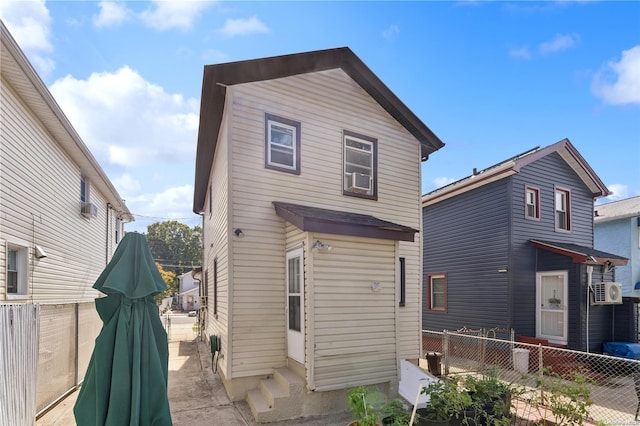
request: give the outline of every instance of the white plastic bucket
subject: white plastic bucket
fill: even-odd
[[[528,349],[518,348],[513,348],[513,367],[515,371],[526,374],[529,368],[529,355],[530,351]]]

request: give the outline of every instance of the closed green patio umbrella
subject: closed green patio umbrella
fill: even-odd
[[[75,419],[78,426],[163,426],[172,424],[167,394],[168,354],[167,336],[160,319],[158,308],[152,296],[167,289],[154,262],[144,235],[135,233],[127,233],[121,241],[111,260],[92,287],[107,295],[95,300],[96,309],[103,323],[102,329],[95,341],[95,347],[74,408]]]

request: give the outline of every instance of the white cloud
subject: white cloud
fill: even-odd
[[[165,30],[175,28],[180,29],[185,31],[191,28],[195,19],[207,8],[214,3],[207,1],[172,1],[152,0],[153,6],[140,14],[140,17],[146,25],[159,30]]]
[[[228,55],[224,52],[213,49],[204,51],[200,56],[203,60],[205,64],[211,64],[224,62],[228,60]]]
[[[456,181],[456,179],[448,177],[438,177],[434,179],[433,179],[432,183],[434,184],[436,188],[439,188],[449,184],[455,181]]]
[[[128,9],[124,3],[120,2],[103,0],[98,3],[100,10],[99,14],[93,16],[93,25],[100,28],[112,27],[117,26],[130,19],[132,12]]]
[[[519,48],[515,48],[510,50],[509,53],[510,56],[515,58],[528,60],[531,59],[531,53],[530,53],[528,48],[526,47],[523,47]]]
[[[118,192],[122,197],[126,199],[131,195],[135,194],[140,191],[141,187],[140,180],[135,179],[130,173],[126,172],[121,175],[117,177],[111,179]]]
[[[0,1],[0,16],[9,31],[41,77],[46,78],[55,67],[55,62],[46,55],[53,51],[51,40],[51,18],[43,0],[35,1]]]
[[[94,73],[86,80],[79,80],[69,75],[55,82],[49,89],[83,140],[101,164],[128,167],[149,164],[154,162],[173,163],[192,161],[195,155],[195,145],[199,113],[197,99],[185,99],[182,95],[166,93],[162,87],[146,82],[137,72],[125,66],[114,73]]]
[[[393,24],[385,30],[384,30],[382,34],[385,39],[389,41],[393,41],[397,39],[399,35],[400,31],[400,29],[397,25]]]
[[[609,201],[614,201],[629,198],[630,195],[628,186],[623,184],[611,184],[607,186],[607,187],[612,194],[605,198]]]
[[[591,88],[592,92],[609,104],[619,105],[626,104],[640,104],[640,44],[628,50],[623,51],[620,61],[611,60],[595,75],[592,81]]]
[[[146,232],[146,228],[149,224],[160,221],[171,220],[177,220],[190,226],[201,225],[201,218],[192,212],[193,194],[193,186],[186,184],[185,185],[169,187],[159,192],[153,193],[145,193],[132,197],[126,198],[126,204],[132,214],[136,217],[136,221],[127,225],[127,231],[136,230],[142,232]]]
[[[269,28],[255,16],[248,19],[227,19],[222,29],[220,30],[223,35],[230,37],[241,35],[246,35],[260,33],[269,33]]]
[[[556,34],[554,38],[550,41],[541,43],[538,48],[541,54],[546,54],[558,52],[573,48],[580,38],[578,34]]]

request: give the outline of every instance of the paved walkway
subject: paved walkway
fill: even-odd
[[[231,402],[227,396],[219,376],[212,373],[210,354],[205,344],[196,340],[191,324],[178,324],[174,322],[169,332],[168,394],[173,422],[174,426],[209,426],[213,424],[228,426],[257,426],[246,402]],[[75,391],[36,422],[36,426],[76,426],[72,410],[79,392]],[[268,426],[292,426],[296,425],[313,426],[345,426],[351,419],[348,413],[273,423]]]

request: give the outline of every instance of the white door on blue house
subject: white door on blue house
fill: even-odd
[[[288,252],[286,257],[287,263],[286,285],[287,287],[287,305],[286,309],[287,325],[287,338],[288,356],[293,359],[303,364],[305,360],[305,350],[304,295],[304,287],[303,250],[300,248]]]
[[[568,336],[568,271],[550,271],[548,272],[538,272],[536,275],[537,288],[536,295],[537,306],[536,313],[536,337],[546,339],[551,343],[558,344],[566,344]]]

